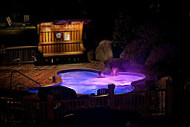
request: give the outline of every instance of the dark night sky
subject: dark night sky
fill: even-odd
[[[13,13],[22,14],[30,14],[34,17],[39,19],[44,18],[56,18],[75,17],[80,16],[85,14],[90,18],[101,16],[112,16],[113,13],[118,11],[121,10],[133,10],[137,11],[137,7],[139,12],[140,11],[145,7],[147,3],[146,2],[142,2],[144,0],[139,0],[140,2],[129,2],[120,0],[115,1],[111,1],[93,0],[86,1],[82,0],[71,0],[65,1],[67,0],[57,1],[53,1],[41,0],[39,4],[39,2],[27,1],[23,2],[17,1],[10,2],[6,0],[3,1],[5,2],[1,1],[0,6],[1,4],[1,16],[5,16],[9,15]]]
[[[26,1],[14,0],[16,1],[1,0],[0,3],[0,16],[3,17],[8,16],[12,14],[22,15],[25,14],[30,14],[31,16],[34,20],[53,19],[77,18],[81,17],[86,18],[100,18],[104,19],[112,17],[119,11],[124,11],[128,13],[131,13],[138,16],[143,16],[152,11],[156,11],[159,5],[159,10],[162,15],[174,16],[188,16],[189,10],[190,12],[189,4],[186,3],[188,2],[177,0],[179,1],[169,0],[115,0],[111,0],[107,1],[103,0],[62,0],[50,1],[44,0],[34,1],[24,0]]]
[[[30,20],[35,23],[42,21],[48,21],[68,19],[79,19],[83,18],[87,19],[91,19],[97,23],[98,25],[102,25],[107,24],[107,27],[112,26],[114,22],[120,11],[124,12],[124,13],[133,17],[137,21],[145,20],[150,19],[157,20],[162,16],[170,18],[174,21],[177,20],[181,22],[189,22],[190,16],[190,6],[187,1],[175,0],[118,0],[54,0],[50,1],[46,0],[40,0],[36,1],[32,0],[16,0],[12,1],[6,0],[0,0],[0,21],[6,22],[5,17],[10,16],[14,23],[14,20],[23,21],[23,14],[30,14]]]
[[[50,21],[68,19],[82,19],[80,18],[88,19],[92,19],[93,22],[95,22],[95,27],[98,29],[102,29],[101,31],[102,33],[111,32],[107,34],[111,35],[112,29],[115,20],[118,16],[119,12],[124,12],[124,14],[129,15],[136,21],[141,22],[149,20],[154,22],[161,19],[163,17],[169,19],[173,22],[177,22],[178,24],[187,25],[189,28],[190,12],[190,6],[187,1],[175,0],[117,0],[54,0],[50,1],[46,0],[31,1],[27,0],[23,1],[19,0],[12,1],[4,0],[0,0],[0,22],[6,22],[5,17],[10,16],[13,22],[16,21],[23,21],[23,14],[30,14],[30,21],[36,23],[42,21]]]
[[[175,22],[182,25],[189,27],[190,13],[190,6],[187,1],[175,0],[117,0],[51,0],[53,1],[43,0],[34,1],[24,0],[26,1],[20,0],[11,1],[5,0],[0,0],[0,22],[6,22],[5,17],[10,16],[13,22],[16,21],[23,21],[23,14],[30,14],[30,21],[36,23],[42,21],[50,21],[68,19],[82,19],[80,18],[88,19],[92,19],[93,22],[95,22],[95,27],[99,32],[101,28],[101,34],[107,33],[110,37],[112,33],[112,28],[115,20],[118,16],[119,12],[124,12],[124,14],[129,15],[134,19],[139,22],[141,22],[149,20],[154,22],[164,17],[168,19],[172,22]]]

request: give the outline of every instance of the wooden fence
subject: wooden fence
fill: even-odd
[[[41,46],[40,46],[43,52],[44,56],[52,56],[50,55],[55,56],[56,54],[67,55],[71,55],[75,53],[76,54],[83,54],[83,47],[81,46],[81,42],[72,42],[68,43],[62,42],[64,43],[59,42],[61,43],[51,43],[41,44]]]
[[[56,35],[57,32],[58,34],[58,31],[52,31],[54,32],[50,31],[43,31],[40,33],[40,37],[39,39],[41,40],[38,40],[42,43],[46,43],[59,42],[65,42],[76,41],[81,40],[80,31],[78,30],[69,29],[69,33],[68,30],[68,29],[65,31],[59,31],[59,32],[62,36],[58,39],[57,39],[55,35]],[[66,37],[62,35],[64,35],[66,34],[71,35],[67,38],[64,38]]]
[[[35,60],[37,48],[37,46],[20,46],[18,47],[11,47],[5,48],[5,56],[6,62],[7,64],[22,63],[33,63]]]
[[[167,88],[168,89],[162,89],[155,91],[150,91],[134,92],[114,95],[113,93],[109,92],[109,95],[91,96],[87,98],[81,98],[69,100],[54,100],[52,95],[48,96],[48,100],[46,101],[34,100],[18,100],[11,98],[1,98],[0,105],[1,109],[0,112],[2,116],[1,122],[2,121],[7,122],[7,123],[13,119],[19,119],[23,121],[23,122],[27,122],[27,121],[31,123],[35,121],[39,121],[41,122],[49,120],[60,119],[64,118],[65,115],[73,113],[81,109],[90,109],[94,108],[101,107],[113,110],[128,111],[134,111],[141,114],[141,115],[145,117],[150,116],[169,116],[171,112],[170,113],[171,105],[170,101],[171,102],[170,98],[171,84],[169,84]],[[16,114],[14,114],[15,110],[17,110]],[[18,112],[20,112],[19,114],[18,116]]]

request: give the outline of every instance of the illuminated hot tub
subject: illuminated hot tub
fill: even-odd
[[[130,92],[134,90],[134,88],[131,84],[132,82],[144,79],[146,77],[144,74],[131,72],[118,72],[117,76],[112,76],[110,73],[106,72],[102,72],[104,73],[104,77],[102,78],[99,77],[98,71],[81,69],[70,69],[72,70],[67,70],[61,71],[57,74],[62,78],[62,83],[60,84],[59,85],[68,87],[73,89],[79,94],[88,94],[95,93],[93,94],[97,95],[97,90],[99,89],[108,88],[108,84],[115,84],[115,93],[125,93]]]

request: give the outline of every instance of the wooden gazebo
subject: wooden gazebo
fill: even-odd
[[[45,22],[39,23],[37,27],[39,36],[38,50],[43,54],[43,57],[52,57],[56,56],[73,55],[79,55],[83,54],[84,50],[82,38],[83,28],[83,26],[85,22],[84,20],[59,20],[61,21],[49,22]]]

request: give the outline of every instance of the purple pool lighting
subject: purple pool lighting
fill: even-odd
[[[95,93],[93,94],[97,95],[97,90],[99,89],[108,88],[108,84],[115,84],[115,93],[125,93],[130,92],[134,90],[134,88],[131,84],[132,82],[144,79],[146,77],[144,74],[131,72],[118,72],[118,75],[116,76],[111,76],[110,73],[105,73],[104,71],[104,78],[98,78],[98,71],[81,69],[73,69],[69,70],[65,70],[58,73],[58,74],[62,79],[62,83],[60,84],[59,85],[68,87],[73,89],[79,94],[88,94]]]

